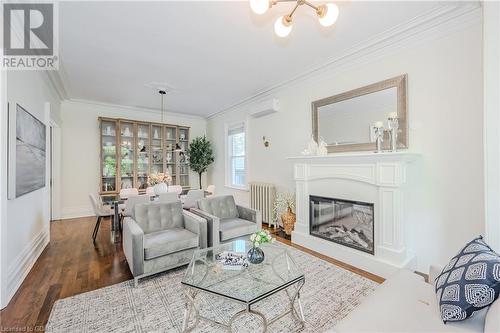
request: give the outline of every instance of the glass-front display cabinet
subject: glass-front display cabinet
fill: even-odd
[[[164,157],[163,130],[163,126],[157,125],[152,125],[151,149],[151,174],[164,173]]]
[[[132,122],[124,121],[119,121],[120,129],[120,149],[119,158],[120,162],[119,175],[120,179],[119,188],[116,190],[130,188],[134,187],[134,181],[135,171],[134,162],[135,158],[134,149],[135,134],[134,125]]]
[[[101,120],[100,129],[101,136],[100,140],[101,146],[101,176],[100,189],[101,193],[114,193],[117,189],[117,153],[116,149],[117,141],[117,121],[113,120]]]
[[[166,157],[166,169],[172,177],[172,184],[178,184],[177,173],[177,162],[175,150],[177,139],[177,127],[167,126],[165,128],[166,133],[165,137]]]
[[[122,119],[113,119],[100,117],[101,169],[100,190],[102,195],[119,193],[120,189],[136,187],[140,192],[144,192],[148,186],[147,180],[149,175],[168,171],[172,178],[170,185],[180,185],[187,189],[189,188],[189,165],[186,152],[189,147],[189,128],[181,126],[144,122]]]
[[[179,132],[178,139],[178,143],[181,151],[179,154],[179,161],[178,165],[179,165],[178,171],[179,183],[181,186],[185,187],[189,186],[189,166],[187,156],[184,152],[187,151],[189,139],[189,128],[179,127],[178,132]]]
[[[150,125],[141,123],[137,125],[137,143],[136,148],[137,154],[136,165],[136,174],[137,178],[135,187],[140,190],[144,190],[149,186],[147,184],[150,168],[149,160],[150,146],[149,134],[150,130]]]

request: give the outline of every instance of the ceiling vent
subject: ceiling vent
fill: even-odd
[[[254,106],[250,108],[250,115],[255,118],[257,118],[265,116],[269,114],[274,113],[279,111],[280,105],[279,100],[275,98],[267,100],[266,100],[257,104]]]

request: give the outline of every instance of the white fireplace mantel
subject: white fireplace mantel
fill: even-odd
[[[407,179],[407,165],[416,159],[420,155],[404,151],[400,152],[376,153],[371,152],[355,153],[341,153],[324,156],[304,156],[287,158],[294,163],[294,177],[296,184],[296,205],[297,221],[292,236],[292,242],[383,277],[388,277],[397,270],[404,267],[414,269],[416,264],[416,259],[407,249],[407,237],[405,233],[404,193],[408,190],[405,186]],[[374,255],[366,253],[310,235],[309,230],[309,195],[316,195],[335,198],[374,203],[375,224]]]

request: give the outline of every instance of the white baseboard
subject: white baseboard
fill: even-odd
[[[61,211],[61,214],[60,219],[69,219],[78,218],[82,217],[95,216],[95,214],[92,209],[91,207],[85,206],[70,206],[68,207],[63,207]]]
[[[41,231],[22,251],[15,259],[7,269],[7,274],[6,299],[4,299],[4,304],[0,304],[3,309],[10,301],[26,277],[41,254],[50,241],[50,229],[46,228]]]

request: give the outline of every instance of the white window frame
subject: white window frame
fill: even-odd
[[[248,133],[247,120],[239,121],[238,122],[228,123],[225,124],[225,174],[225,187],[238,190],[248,191]],[[231,161],[230,144],[228,138],[230,130],[239,126],[243,127],[245,138],[245,156],[244,160],[245,166],[245,184],[242,186],[237,185],[232,183],[231,165]]]

